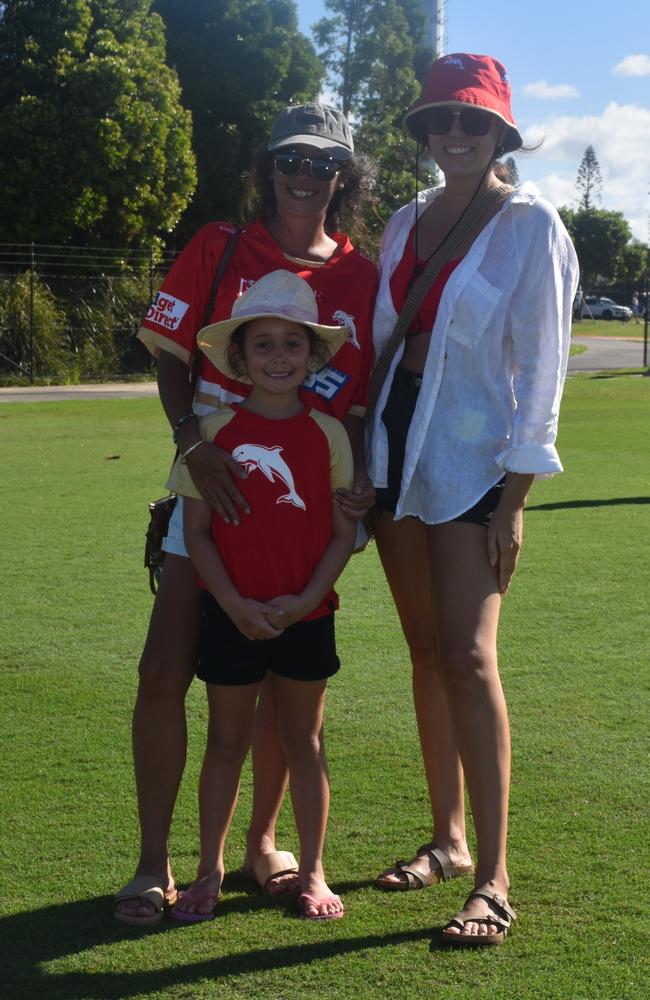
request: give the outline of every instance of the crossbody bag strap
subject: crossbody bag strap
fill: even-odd
[[[207,325],[213,310],[220,283],[228,267],[236,249],[239,238],[243,230],[241,226],[235,226],[234,230],[229,237],[220,260],[213,277],[208,298],[204,312],[201,328]],[[202,358],[202,353],[195,343],[195,349],[192,359],[189,376],[190,385],[195,390]],[[172,464],[172,470],[179,454],[179,449],[176,448]]]
[[[236,225],[234,230],[229,237],[214,275],[204,313],[201,328],[207,325],[212,314],[219,286],[234,254],[243,228]],[[194,388],[198,380],[198,374],[202,358],[202,353],[196,344],[190,370],[190,383]]]
[[[447,261],[453,258],[454,253],[472,231],[487,214],[494,211],[495,206],[507,199],[513,191],[512,187],[499,184],[480,195],[469,205],[464,214],[429,259],[424,269],[414,284],[402,307],[394,327],[373,371],[369,391],[366,420],[369,424],[375,409],[380,393],[394,357],[426,295]]]

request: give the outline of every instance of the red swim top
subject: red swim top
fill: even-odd
[[[412,229],[407,239],[403,255],[390,280],[390,289],[395,309],[399,313],[410,290],[415,281],[427,264],[427,259],[416,259],[413,238],[414,230]],[[406,335],[412,336],[424,330],[432,330],[444,288],[449,277],[462,259],[462,257],[446,262],[428,291]]]

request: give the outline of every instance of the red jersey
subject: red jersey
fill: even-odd
[[[229,577],[240,596],[265,602],[280,595],[301,593],[309,581],[332,537],[332,491],[340,487],[350,488],[352,481],[352,454],[346,432],[339,422],[324,414],[307,408],[296,416],[282,420],[270,420],[234,405],[204,418],[199,422],[202,436],[218,445],[246,467],[249,478],[238,481],[238,486],[251,508],[251,515],[243,515],[237,527],[214,514],[212,521],[212,535]],[[177,461],[168,485],[181,495],[201,498],[185,466]],[[338,607],[337,593],[333,589],[305,620],[322,617]]]
[[[354,248],[345,235],[332,234],[338,249],[320,266],[286,256],[261,221],[257,220],[242,229],[234,255],[220,284],[209,323],[229,318],[235,299],[264,274],[280,269],[292,271],[308,282],[316,297],[320,323],[327,325],[348,325],[352,331],[348,340],[324,368],[308,376],[301,391],[304,403],[342,419],[347,413],[364,416],[373,361],[371,332],[373,309],[378,280],[377,269],[372,261]],[[196,347],[196,335],[201,328],[213,278],[229,237],[234,230],[233,224],[218,222],[205,225],[181,252],[156,295],[138,335],[155,357],[161,349],[169,351],[189,364]],[[221,373],[203,356],[201,363],[194,406],[196,412],[202,415],[244,398],[251,388]]]

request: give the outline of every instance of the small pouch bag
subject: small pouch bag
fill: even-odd
[[[165,556],[162,546],[164,540],[167,535],[170,520],[177,501],[177,495],[171,492],[168,496],[154,501],[148,504],[150,519],[146,534],[144,561],[144,567],[149,571],[149,583],[152,594],[156,593],[157,587]]]

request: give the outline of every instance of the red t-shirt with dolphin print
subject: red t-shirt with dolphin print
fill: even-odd
[[[350,445],[344,427],[334,418],[307,407],[297,416],[280,420],[267,419],[235,405],[200,419],[201,436],[215,443],[247,468],[248,478],[237,483],[252,511],[251,515],[243,515],[238,526],[227,524],[215,514],[212,521],[212,535],[229,577],[240,595],[264,602],[281,595],[302,593],[332,537],[332,493],[336,488],[351,488],[353,464]],[[168,485],[181,495],[200,498],[185,466],[176,463]],[[322,617],[339,607],[336,592],[332,589],[320,605],[307,616],[305,621]]]

